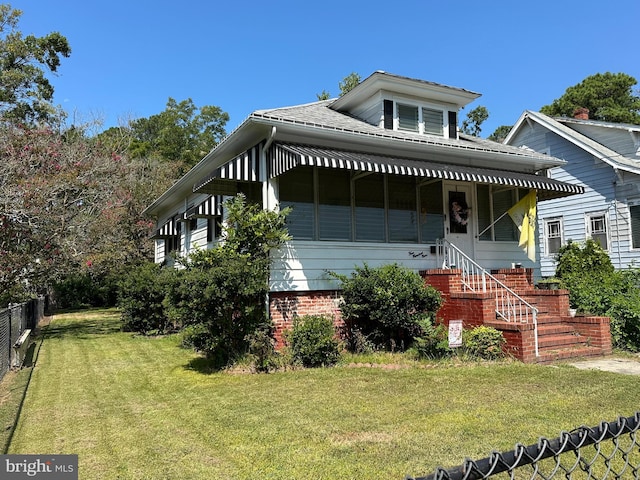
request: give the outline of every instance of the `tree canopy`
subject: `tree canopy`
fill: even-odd
[[[466,134],[475,136],[479,136],[481,131],[481,125],[484,121],[488,119],[489,113],[486,107],[482,106],[479,106],[474,109],[468,112],[466,119],[462,122],[462,131]]]
[[[134,120],[124,127],[113,127],[98,135],[99,140],[108,145],[115,151],[122,153],[127,152],[135,158],[154,157],[167,161],[181,163],[181,171],[188,170],[206,155],[226,135],[225,126],[230,116],[218,106],[205,106],[198,108],[190,98],[179,102],[169,97],[164,111],[158,114]]]
[[[354,71],[347,76],[343,78],[343,80],[339,82],[340,96],[344,95],[354,88],[361,82],[361,78],[359,74]],[[318,100],[327,100],[331,98],[330,92],[324,89],[320,94],[316,94]]]
[[[25,36],[17,29],[22,12],[6,4],[0,4],[0,114],[3,118],[28,123],[50,120],[57,113],[51,102],[55,90],[46,76],[47,72],[56,73],[63,57],[69,57],[71,49],[66,38],[56,31],[42,37],[31,35]]]
[[[613,73],[607,72],[593,75],[586,78],[579,84],[569,87],[562,96],[540,109],[542,113],[552,116],[573,116],[575,111],[580,108],[585,108],[589,110],[589,118],[597,120],[619,123],[640,124],[640,96],[632,88],[638,83],[635,78],[624,73]]]

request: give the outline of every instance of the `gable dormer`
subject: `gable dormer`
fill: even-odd
[[[446,138],[457,138],[458,111],[465,106],[478,98],[480,94],[459,88],[393,75],[379,71],[373,74],[332,104],[331,108],[354,116],[373,125],[390,130],[413,132],[420,134],[440,136]]]

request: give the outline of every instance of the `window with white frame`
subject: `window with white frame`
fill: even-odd
[[[600,212],[594,213],[587,214],[587,225],[589,237],[593,240],[599,243],[604,250],[608,250],[608,238],[606,217],[604,213]]]
[[[432,107],[413,104],[396,102],[395,105],[397,121],[397,130],[417,132],[431,135],[444,136],[444,110]]]
[[[419,111],[417,106],[413,105],[408,105],[397,103],[398,129],[401,130],[412,131],[419,132]]]
[[[558,253],[563,243],[563,237],[562,218],[553,218],[544,220],[545,249],[546,256],[550,256]]]
[[[640,199],[635,201],[629,202],[630,219],[631,235],[632,248],[636,249],[640,249]]]
[[[443,112],[439,110],[434,109],[424,107],[426,108],[422,108],[422,121],[425,134],[437,135],[438,136],[443,136],[443,129],[444,125],[443,116]]]

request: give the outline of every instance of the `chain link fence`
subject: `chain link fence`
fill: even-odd
[[[638,430],[640,426],[640,411],[631,417],[620,417],[612,422],[603,422],[595,427],[581,427],[569,432],[562,432],[558,438],[550,440],[542,437],[537,444],[526,446],[518,443],[512,451],[491,453],[489,457],[476,461],[468,459],[460,466],[449,469],[437,468],[434,474],[424,477],[407,477],[407,480],[459,480],[502,479],[532,480],[571,479],[599,480],[612,479],[640,479],[640,447]]]
[[[8,308],[0,310],[0,381],[12,367],[12,358],[14,358],[14,349],[17,341],[26,330],[34,330],[45,314],[46,297],[40,297],[24,303],[12,305]]]

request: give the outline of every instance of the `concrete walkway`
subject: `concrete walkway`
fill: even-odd
[[[640,357],[629,358],[616,357],[612,356],[573,362],[569,364],[580,369],[594,369],[629,375],[640,375]]]

